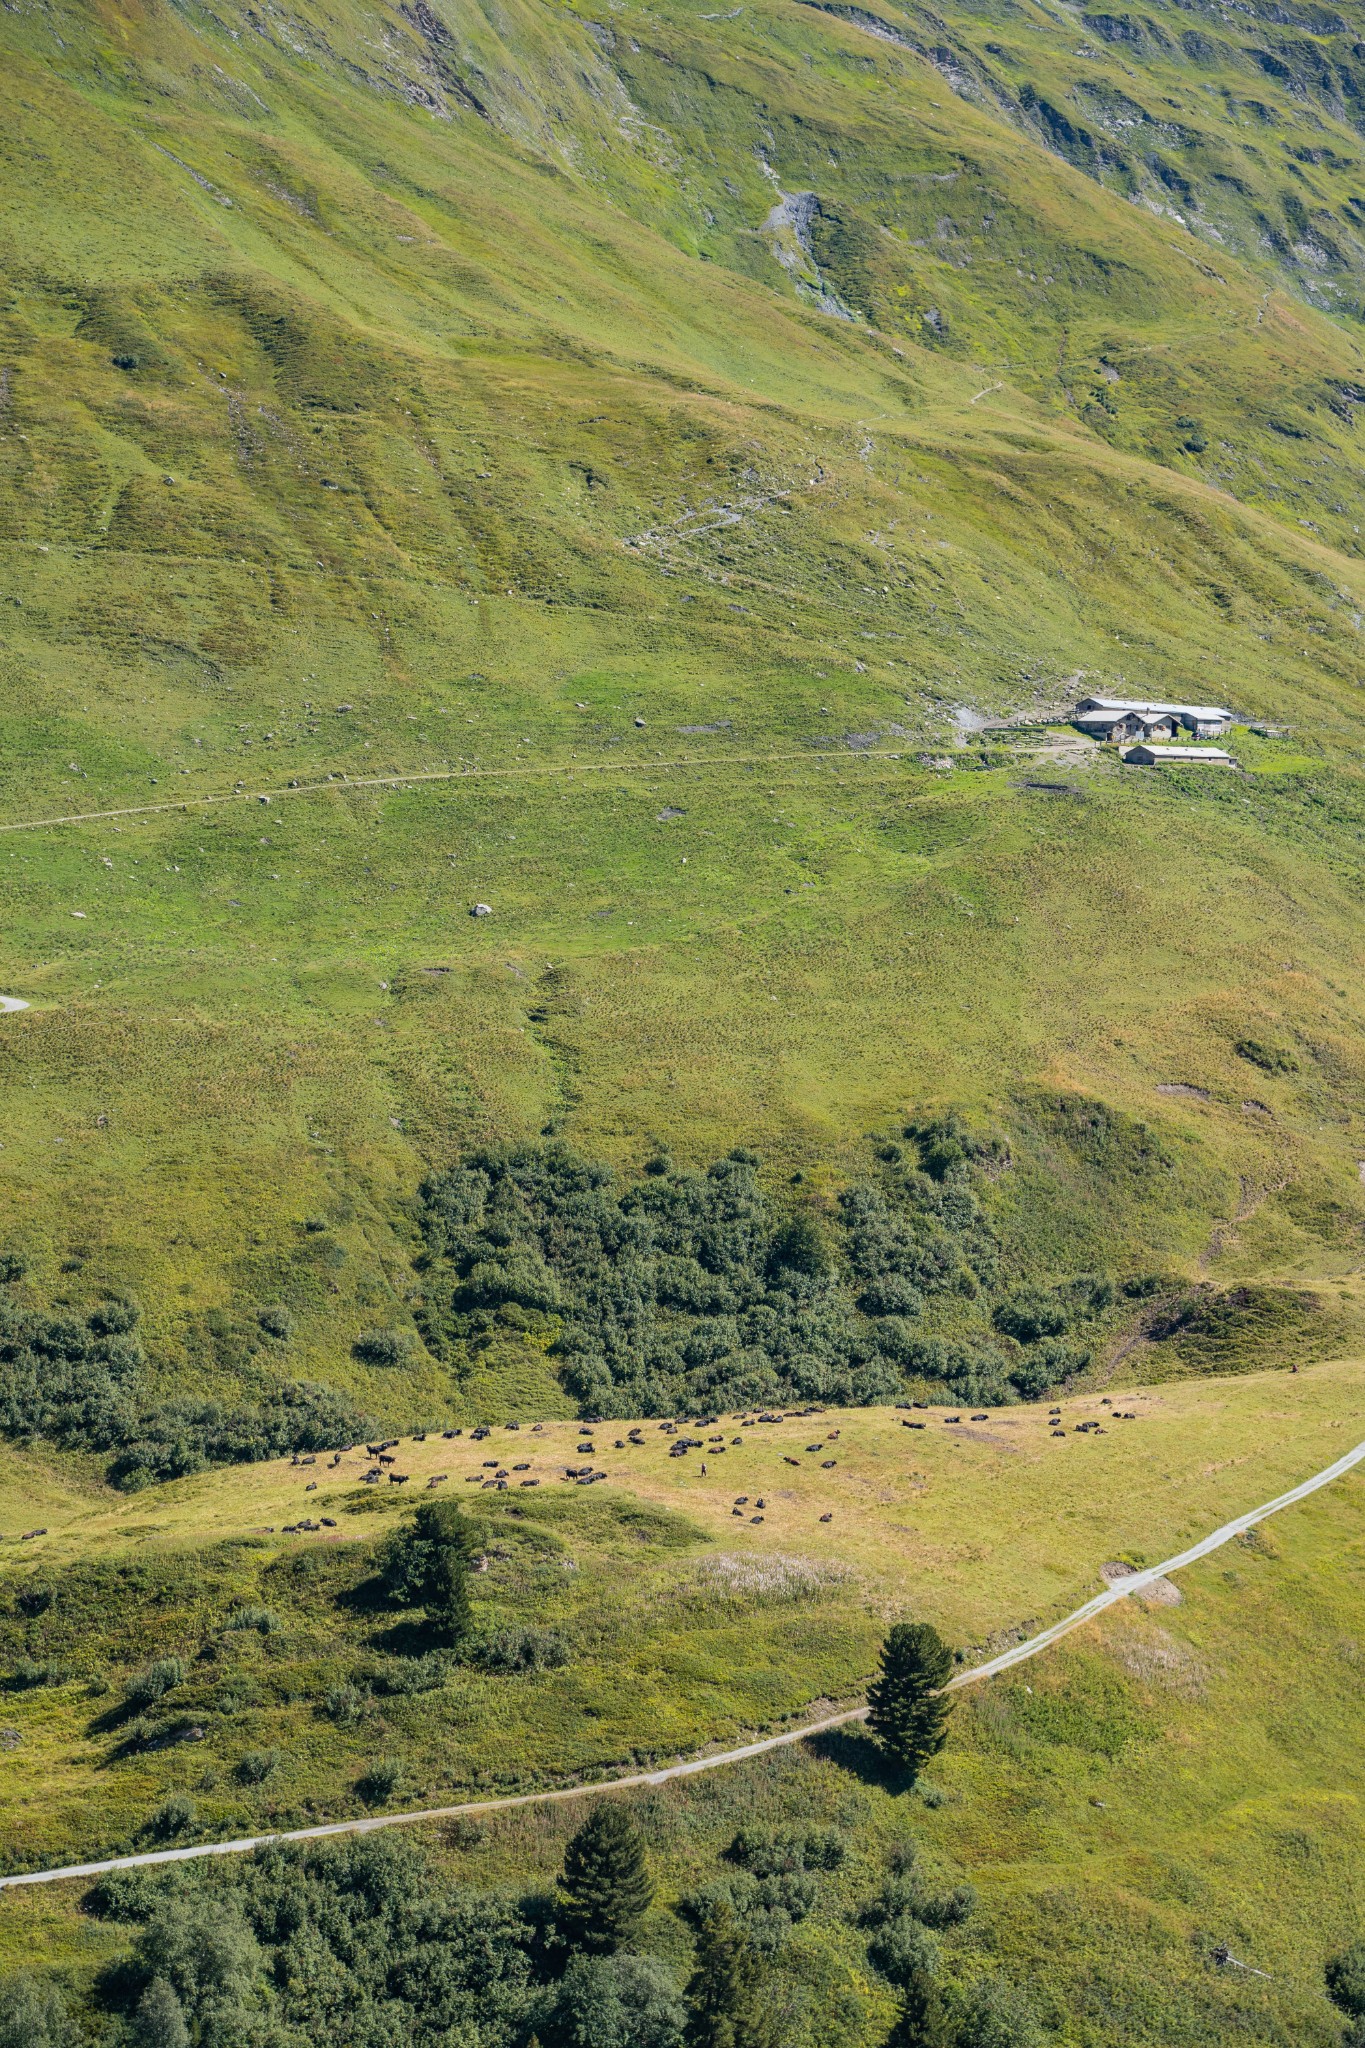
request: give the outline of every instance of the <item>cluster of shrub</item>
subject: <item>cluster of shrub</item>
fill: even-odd
[[[0,1434],[20,1442],[42,1439],[64,1448],[109,1454],[108,1477],[127,1490],[222,1464],[252,1462],[291,1452],[322,1449],[355,1440],[366,1428],[365,1419],[343,1396],[309,1383],[284,1383],[264,1390],[253,1404],[230,1408],[214,1401],[150,1400],[145,1390],[146,1358],[137,1335],[138,1310],[127,1301],[105,1300],[84,1318],[49,1313],[20,1303],[7,1290],[0,1293]],[[22,1264],[10,1258],[0,1263],[0,1279],[12,1283],[22,1277]]]
[[[1065,1333],[1113,1298],[1095,1281],[997,1306],[993,1329],[986,1312],[1000,1289],[998,1249],[974,1188],[974,1171],[1004,1149],[995,1141],[974,1140],[955,1117],[907,1126],[903,1141],[880,1144],[873,1174],[844,1190],[828,1220],[802,1208],[783,1213],[759,1184],[756,1155],[738,1148],[703,1171],[681,1171],[657,1157],[633,1185],[555,1142],[484,1151],[424,1183],[420,1193],[424,1284],[423,1333],[429,1348],[459,1370],[507,1327],[544,1335],[584,1413],[673,1414],[768,1402],[870,1403],[895,1398],[910,1376],[944,1383],[953,1399],[999,1403],[1015,1392],[1033,1396],[1089,1361]],[[979,1302],[974,1333],[964,1337],[927,1334],[921,1318],[934,1297]]]
[[[22,1978],[0,1987],[0,2048],[77,2048],[91,2039],[124,2048],[304,2048],[331,2038],[361,2048],[637,2048],[784,2048],[813,2036],[781,1954],[785,1930],[812,1909],[821,1877],[845,1862],[847,1839],[836,1828],[744,1829],[725,1854],[731,1875],[682,1902],[678,1910],[695,1937],[695,1965],[683,1981],[642,1943],[654,1897],[646,1844],[631,1806],[619,1799],[599,1802],[569,1843],[554,1891],[513,1897],[451,1884],[409,1843],[369,1837],[329,1846],[273,1845],[231,1866],[119,1871],[104,1876],[84,1901],[88,1912],[129,1929],[131,1946],[97,1979],[92,2012],[77,2018],[54,1989]],[[1026,2010],[997,1979],[963,1992],[943,1973],[936,1930],[953,1926],[972,1908],[969,1891],[941,1893],[922,1882],[908,1847],[895,1859],[892,1880],[862,1914],[873,1965],[900,1992],[902,2012],[890,2042],[908,2048],[1034,2048],[1039,2036]],[[913,2030],[921,2006],[936,2031]]]

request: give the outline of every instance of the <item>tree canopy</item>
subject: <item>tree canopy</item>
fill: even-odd
[[[422,1502],[411,1521],[388,1540],[381,1557],[381,1577],[391,1598],[399,1605],[424,1608],[430,1622],[455,1642],[468,1636],[473,1626],[468,1584],[475,1539],[455,1500]]]
[[[600,1800],[568,1844],[559,1885],[563,1903],[558,1916],[561,1935],[572,1949],[589,1954],[612,1954],[633,1937],[654,1899],[643,1839],[629,1806],[619,1799]]]
[[[879,1675],[869,1690],[868,1728],[912,1783],[925,1764],[943,1748],[952,1701],[941,1692],[952,1671],[952,1655],[933,1626],[924,1622],[896,1624],[889,1632],[882,1647]]]

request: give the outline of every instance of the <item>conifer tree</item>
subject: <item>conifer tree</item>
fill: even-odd
[[[567,1846],[560,1886],[563,1902],[558,1920],[565,1939],[575,1951],[588,1954],[612,1954],[632,1937],[653,1900],[653,1889],[648,1873],[643,1839],[629,1807],[618,1799],[599,1801]]]
[[[473,1538],[462,1512],[453,1500],[422,1503],[410,1524],[390,1540],[382,1561],[382,1575],[391,1597],[405,1605],[424,1608],[430,1621],[457,1643],[471,1632],[473,1619],[469,1596],[469,1577]]]
[[[881,1673],[869,1691],[868,1728],[913,1784],[924,1764],[944,1747],[951,1702],[941,1691],[951,1672],[953,1657],[936,1630],[927,1623],[896,1624],[887,1635],[881,1654]]]
[[[779,2016],[773,1999],[770,1971],[728,1906],[721,1906],[707,1917],[698,1938],[696,1967],[687,1988],[688,2017],[687,2048],[779,2048]]]

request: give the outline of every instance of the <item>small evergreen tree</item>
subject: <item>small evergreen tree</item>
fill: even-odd
[[[381,1560],[381,1576],[391,1597],[403,1605],[425,1608],[429,1620],[455,1642],[467,1637],[474,1626],[469,1596],[469,1579],[474,1540],[458,1504],[452,1500],[423,1502],[409,1525],[390,1538]]]
[[[613,1954],[634,1934],[653,1900],[653,1889],[648,1873],[643,1839],[629,1807],[618,1799],[599,1801],[567,1846],[560,1885],[563,1901],[558,1921],[565,1939],[576,1952],[604,1955]]]
[[[937,1984],[928,1973],[916,1972],[902,1987],[900,2011],[884,2048],[955,2048],[953,2029],[944,2000]]]
[[[136,2039],[140,2048],[188,2048],[190,2039],[181,2004],[170,1984],[163,1978],[157,1977],[149,1984],[138,2005],[135,2022]]]
[[[687,1987],[688,2019],[687,2048],[779,2048],[779,2016],[774,2002],[769,1969],[728,1906],[718,1905],[703,1923],[697,1946],[696,1967]]]
[[[907,1910],[886,1919],[868,1946],[869,1961],[901,1994],[899,2014],[885,2048],[948,2048],[953,2033],[938,1982],[939,1946],[934,1936]]]
[[[937,1632],[929,1623],[898,1624],[889,1631],[881,1653],[881,1673],[869,1691],[868,1728],[913,1783],[925,1763],[942,1749],[946,1740],[946,1725],[952,1702],[940,1692],[952,1670],[952,1655]]]

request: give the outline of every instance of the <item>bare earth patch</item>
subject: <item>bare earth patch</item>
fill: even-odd
[[[1181,1604],[1183,1596],[1172,1580],[1163,1577],[1153,1581],[1137,1596],[1145,1605],[1170,1606]],[[1135,1568],[1124,1563],[1110,1563],[1101,1567],[1101,1574],[1106,1584],[1112,1586],[1136,1574]]]

